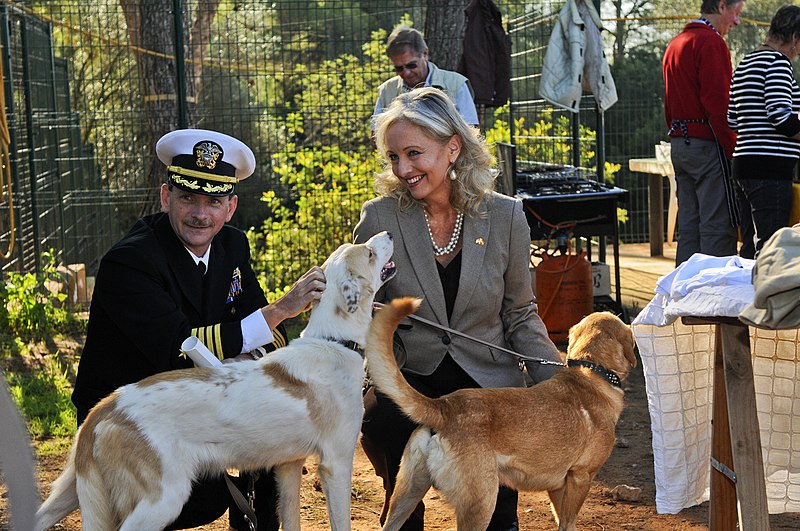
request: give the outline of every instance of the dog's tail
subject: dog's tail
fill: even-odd
[[[435,430],[440,429],[443,424],[442,402],[422,395],[409,385],[398,368],[393,354],[392,343],[392,336],[401,320],[412,313],[419,307],[421,300],[412,298],[394,299],[378,311],[372,320],[365,350],[369,375],[378,390],[389,397],[410,419],[419,424],[429,426]]]
[[[44,531],[50,528],[79,507],[76,485],[76,475],[74,463],[74,456],[75,448],[73,445],[66,467],[62,473],[52,484],[52,492],[36,512],[35,531]]]

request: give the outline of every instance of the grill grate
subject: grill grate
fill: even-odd
[[[539,165],[534,167],[524,169],[516,174],[516,188],[517,194],[532,197],[571,195],[601,193],[611,191],[614,187],[598,182],[595,173],[583,168],[568,167],[555,165]]]

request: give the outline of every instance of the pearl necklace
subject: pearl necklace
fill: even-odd
[[[463,213],[458,211],[458,213],[454,229],[448,244],[444,247],[439,247],[434,238],[429,222],[427,213],[423,208],[423,212],[435,255],[437,257],[446,255],[452,252],[456,247],[460,237],[463,221]]]

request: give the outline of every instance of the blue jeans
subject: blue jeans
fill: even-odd
[[[725,179],[720,163],[716,146],[713,141],[690,137],[690,144],[686,144],[682,138],[673,138],[671,142],[671,156],[676,177],[678,210],[677,218],[678,244],[676,255],[676,266],[687,260],[695,253],[702,253],[713,256],[728,256],[736,254],[738,241],[736,228],[731,225],[723,179]]]
[[[741,191],[740,208],[742,215],[742,234],[744,245],[741,255],[745,258],[753,258],[757,256],[765,243],[777,230],[788,225],[792,204],[792,180],[740,179],[737,184]],[[749,212],[752,222],[746,226],[745,221],[748,217],[745,212]],[[748,249],[753,249],[753,256],[745,256],[751,254]],[[752,246],[746,245],[752,241]]]

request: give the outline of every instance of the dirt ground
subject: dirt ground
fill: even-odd
[[[655,508],[655,493],[650,423],[643,376],[639,365],[626,384],[626,406],[617,428],[618,443],[611,457],[597,476],[590,493],[579,515],[578,528],[590,530],[647,530],[680,531],[707,529],[708,503],[687,509],[676,515],[657,514]],[[375,476],[370,464],[359,447],[356,452],[352,494],[352,524],[355,531],[379,529],[378,519],[383,499],[381,480]],[[316,464],[309,460],[302,490],[302,529],[314,531],[329,529],[324,499],[315,473]],[[521,493],[519,504],[520,529],[525,530],[555,529],[545,493]],[[426,496],[426,530],[455,530],[455,522],[452,512],[434,490]],[[60,472],[63,466],[64,455],[39,458],[37,471],[44,495],[49,491],[48,485]],[[771,515],[772,530],[800,530],[800,513]],[[643,489],[639,502],[615,501],[611,494],[613,487],[623,484]],[[9,530],[6,488],[0,484],[0,530]],[[77,511],[53,528],[60,531],[80,529],[80,515]],[[213,524],[197,528],[212,531],[228,531],[227,523],[224,517]]]

